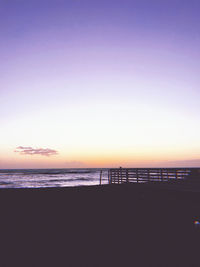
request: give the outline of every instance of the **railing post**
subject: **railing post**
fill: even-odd
[[[120,167],[120,179],[122,182],[122,167]]]
[[[163,181],[163,170],[161,168],[161,181]]]
[[[129,172],[128,174],[129,170],[127,168],[126,173],[126,183],[129,183]]]
[[[137,183],[139,182],[138,171],[138,169],[136,169],[136,173]]]
[[[175,172],[176,174],[177,175],[175,176],[177,181],[178,177],[178,170],[176,168]]]
[[[102,169],[100,172],[100,186],[102,183]]]

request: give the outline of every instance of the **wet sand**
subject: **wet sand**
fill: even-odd
[[[168,266],[172,267],[187,266],[200,266],[200,226],[194,224],[194,220],[200,220],[200,192],[186,192],[175,189],[166,189],[162,186],[139,184],[127,185],[111,185],[84,187],[68,188],[30,189],[0,189],[1,227],[0,249],[2,266],[98,266]]]

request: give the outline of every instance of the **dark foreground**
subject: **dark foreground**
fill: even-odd
[[[31,189],[14,189],[0,190],[0,200],[1,210],[0,227],[1,232],[0,241],[1,266],[70,266],[95,266],[155,266],[168,266],[172,267],[193,266],[200,266],[200,225],[195,225],[194,221],[200,219],[200,193],[182,192],[145,185],[136,184],[131,186],[123,185],[117,185],[77,188]]]

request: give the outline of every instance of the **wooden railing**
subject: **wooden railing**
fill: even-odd
[[[188,179],[194,180],[199,179],[200,182],[200,169],[198,168],[119,168],[117,169],[110,169],[108,172],[108,183],[111,184],[132,183],[137,182],[135,183],[139,183],[157,181],[161,182],[162,181],[170,181]]]

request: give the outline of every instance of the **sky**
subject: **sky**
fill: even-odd
[[[0,0],[0,168],[38,168],[103,167],[200,167],[200,104],[200,1],[196,0],[68,0]]]

